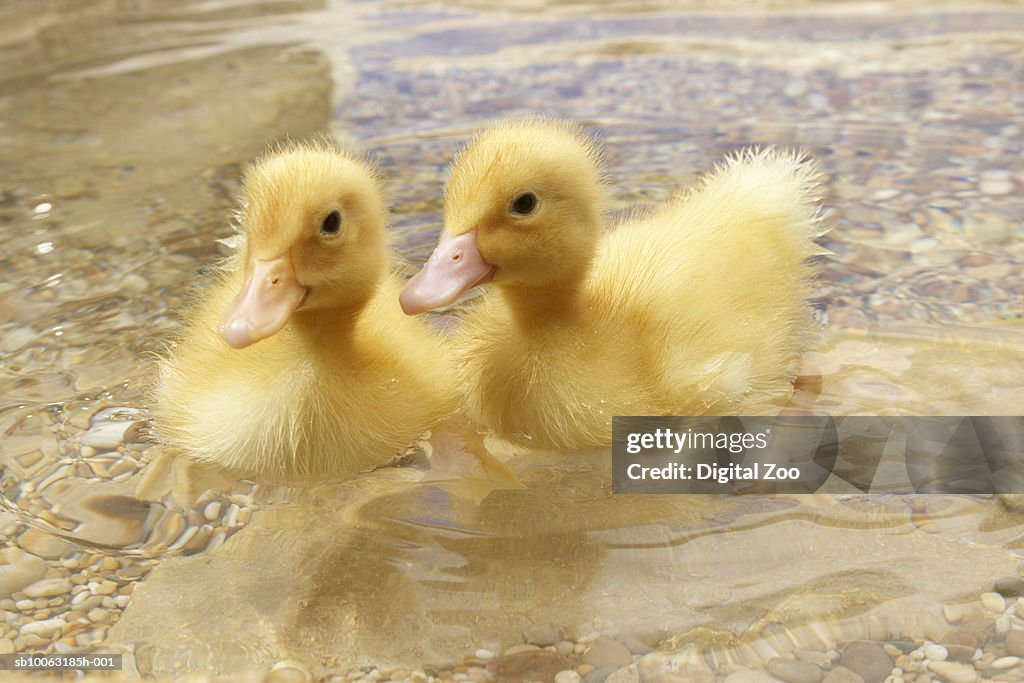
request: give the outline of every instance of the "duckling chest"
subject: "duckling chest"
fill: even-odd
[[[464,369],[468,386],[473,387],[467,395],[468,409],[474,418],[505,438],[529,443],[543,448],[566,448],[605,442],[612,415],[623,414],[636,390],[630,386],[636,378],[628,359],[617,357],[610,347],[603,347],[581,333],[563,333],[530,339],[487,339],[465,357]]]
[[[301,405],[304,413],[309,420],[324,422],[325,427],[343,429],[353,429],[366,422],[369,415],[395,410],[403,401],[403,394],[410,389],[401,374],[360,362],[340,364],[321,361],[310,361],[289,377],[290,389],[294,395],[296,405]]]

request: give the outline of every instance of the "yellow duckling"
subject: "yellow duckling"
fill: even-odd
[[[162,438],[200,461],[243,476],[268,480],[291,480],[317,476],[344,476],[384,464],[452,411],[457,402],[451,364],[440,341],[424,322],[406,317],[397,304],[401,284],[391,272],[384,200],[375,174],[367,165],[322,141],[293,145],[259,159],[246,171],[241,218],[244,241],[236,267],[222,269],[216,282],[197,305],[172,351],[161,363],[155,393],[155,424]]]
[[[598,147],[570,124],[528,118],[501,122],[479,134],[455,161],[446,192],[442,238],[423,270],[411,279],[401,294],[402,307],[409,315],[450,303],[473,286],[488,283],[493,288],[467,313],[458,340],[470,416],[504,438],[544,448],[568,449],[611,442],[610,420],[613,415],[729,414],[790,388],[795,363],[811,328],[807,301],[815,271],[806,259],[816,251],[812,239],[820,233],[817,199],[819,174],[814,165],[797,154],[750,150],[733,157],[703,179],[695,189],[656,210],[604,232],[606,196]]]

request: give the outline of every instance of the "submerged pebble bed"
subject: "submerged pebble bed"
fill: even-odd
[[[1024,680],[1024,578],[1010,575],[995,582],[994,589],[972,603],[941,605],[941,612],[949,630],[935,641],[898,637],[842,640],[843,629],[822,625],[816,626],[817,645],[834,643],[833,647],[818,649],[762,640],[725,652],[703,651],[690,645],[674,652],[659,651],[662,636],[657,630],[636,634],[592,632],[571,638],[552,623],[533,624],[522,633],[523,642],[497,653],[480,647],[459,661],[418,668],[370,666],[347,670],[311,672],[307,666],[295,661],[280,661],[262,675],[246,674],[244,680],[262,680],[268,683],[410,681],[414,683],[456,682],[497,683],[549,682],[558,683],[796,683],[976,683]],[[21,611],[20,632],[0,640],[0,654],[23,651],[64,653],[90,651],[127,603],[135,581],[141,579],[147,569],[143,563],[124,565],[113,557],[71,557],[47,568],[35,566],[37,557],[9,547],[2,551],[10,566],[0,579],[5,589],[23,580],[46,575],[14,592],[15,599],[0,601],[0,609]],[[235,680],[229,677],[190,674],[174,680],[200,681]],[[53,575],[58,568],[77,571],[66,575]],[[866,630],[885,628],[877,621]]]
[[[534,624],[523,632],[523,642],[498,653],[480,647],[460,661],[416,669],[367,667],[337,673],[323,672],[314,677],[307,667],[295,662],[280,662],[268,671],[264,679],[268,683],[298,681],[349,682],[405,681],[428,683],[446,681],[482,683],[522,683],[528,681],[563,683],[832,683],[976,683],[1024,680],[1024,598],[1024,578],[1013,576],[997,580],[994,591],[982,594],[975,603],[943,605],[941,610],[949,630],[937,640],[916,641],[907,636],[878,639],[837,640],[831,649],[803,649],[790,642],[774,653],[776,644],[764,641],[749,644],[746,652],[716,653],[709,651],[701,654],[693,646],[671,653],[656,650],[662,644],[657,630],[644,634],[607,634],[596,631],[569,639],[561,629],[550,623]],[[819,646],[842,634],[842,629],[818,628]],[[761,665],[733,663],[745,656],[748,661],[760,659]]]

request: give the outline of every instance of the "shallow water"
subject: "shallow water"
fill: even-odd
[[[369,148],[387,178],[402,255],[425,259],[437,234],[444,167],[472,130],[502,114],[541,111],[583,120],[607,144],[614,208],[659,202],[738,146],[774,144],[807,147],[828,173],[830,225],[816,307],[822,323],[821,342],[805,357],[805,372],[823,375],[817,405],[835,414],[1024,414],[1024,192],[1024,12],[1010,5],[968,10],[949,6],[776,4],[772,10],[711,12],[705,5],[559,3],[540,12],[526,5],[368,3],[228,2],[54,4],[18,0],[0,12],[0,250],[0,427],[3,554],[0,569],[0,651],[119,651],[139,674],[259,671],[282,659],[298,660],[318,674],[373,665],[444,666],[481,647],[499,650],[519,642],[524,625],[550,622],[577,639],[595,632],[633,634],[667,652],[700,653],[705,661],[756,664],[778,652],[860,638],[938,638],[949,629],[940,605],[973,601],[996,578],[1020,573],[1021,516],[994,500],[963,497],[812,496],[774,499],[611,495],[608,452],[519,454],[509,462],[528,489],[495,492],[480,505],[417,481],[419,463],[306,490],[239,483],[182,509],[172,500],[140,501],[135,487],[160,450],[149,441],[144,387],[154,373],[149,355],[178,324],[178,313],[226,236],[240,169],[272,139],[322,131]],[[22,587],[48,577],[73,587],[26,602]],[[51,620],[52,633],[25,625]]]

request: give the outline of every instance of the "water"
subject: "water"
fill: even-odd
[[[552,622],[573,638],[599,632],[636,634],[665,652],[700,652],[710,661],[758,664],[773,653],[858,638],[940,638],[949,628],[940,605],[973,602],[996,578],[1020,572],[1020,513],[985,498],[824,496],[757,499],[611,496],[608,452],[522,454],[509,462],[528,489],[495,492],[480,505],[417,481],[421,463],[306,489],[238,483],[181,507],[171,497],[139,501],[136,486],[163,451],[148,440],[145,390],[154,373],[150,355],[174,329],[203,268],[221,254],[241,168],[272,139],[321,131],[368,148],[385,173],[402,255],[424,260],[436,238],[445,166],[474,129],[503,114],[542,111],[584,121],[607,145],[614,208],[659,202],[730,151],[752,143],[808,148],[827,170],[831,232],[815,305],[823,325],[821,341],[805,358],[805,374],[822,376],[817,405],[836,414],[1024,414],[1024,248],[1020,239],[1024,214],[1024,12],[1010,4],[977,11],[943,6],[782,4],[772,11],[725,11],[702,5],[557,3],[541,12],[525,5],[362,3],[98,3],[45,8],[19,0],[0,10],[0,254],[0,427],[3,555],[0,567],[0,651],[124,651],[129,670],[153,675],[185,671],[258,672],[281,660],[297,660],[315,672],[346,672],[358,666],[444,667],[479,648],[505,649],[529,623]],[[43,577],[71,581],[71,590],[25,602],[21,588]],[[25,624],[59,619],[51,634]]]

